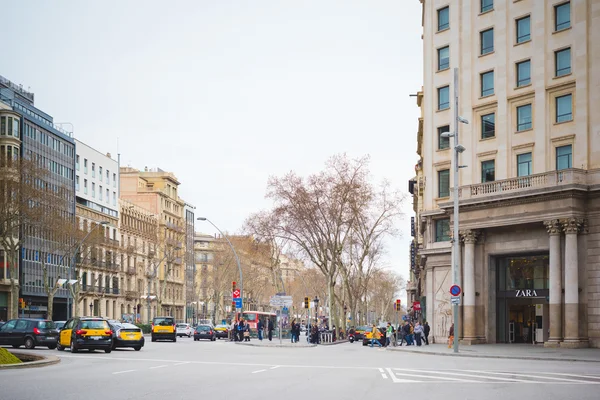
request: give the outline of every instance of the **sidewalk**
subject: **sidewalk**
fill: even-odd
[[[261,341],[257,339],[253,339],[249,342],[233,342],[237,345],[249,346],[262,347],[274,347],[297,348],[302,348],[315,347],[318,345],[309,343],[305,340],[301,340],[297,343],[291,343],[290,339],[282,339],[281,344],[278,338],[273,338],[273,341],[265,340]]]
[[[423,345],[420,347],[414,346],[388,347],[387,351],[418,353],[433,355],[468,357],[530,360],[569,361],[600,362],[600,349],[593,348],[579,349],[544,348],[542,345],[520,344],[484,344],[468,346],[462,344],[459,348],[459,354],[455,353],[445,344],[432,344],[427,346]]]

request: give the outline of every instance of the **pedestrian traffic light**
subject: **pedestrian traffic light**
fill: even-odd
[[[309,308],[309,304],[310,300],[309,297],[305,297],[304,300],[304,308],[307,309]]]

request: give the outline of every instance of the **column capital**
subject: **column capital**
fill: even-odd
[[[481,232],[478,230],[473,230],[470,229],[459,232],[462,239],[465,243],[471,243],[475,244],[480,235]]]
[[[573,218],[568,218],[561,220],[562,227],[565,234],[578,234],[583,224],[583,219],[579,218],[571,217]]]
[[[550,220],[544,221],[544,224],[546,228],[549,235],[560,235],[562,231],[562,227],[560,221],[557,219],[554,219]]]

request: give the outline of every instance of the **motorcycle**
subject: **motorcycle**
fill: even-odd
[[[355,341],[355,335],[354,333],[350,333],[349,335],[348,333],[348,340],[351,344],[352,343]]]

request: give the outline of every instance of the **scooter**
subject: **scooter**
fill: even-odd
[[[354,333],[350,333],[349,335],[348,333],[348,340],[351,344],[352,343],[355,341],[355,335]]]

